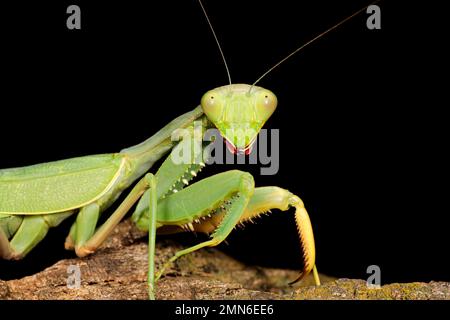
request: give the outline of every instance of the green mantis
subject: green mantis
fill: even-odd
[[[320,282],[315,263],[315,249],[313,231],[308,214],[301,199],[289,191],[276,186],[256,187],[254,179],[249,173],[235,170],[224,172],[196,182],[190,183],[205,164],[205,160],[194,153],[192,161],[182,162],[174,160],[186,145],[200,145],[205,147],[202,137],[195,134],[197,129],[217,128],[233,152],[248,154],[260,130],[277,107],[277,98],[271,91],[252,84],[233,84],[211,90],[204,94],[198,107],[176,118],[143,143],[123,150],[118,153],[88,156],[18,168],[0,170],[0,257],[4,259],[21,259],[41,241],[51,227],[55,227],[70,216],[77,215],[65,243],[66,249],[74,250],[79,257],[84,257],[95,252],[125,215],[137,204],[131,219],[141,229],[149,232],[149,264],[148,281],[150,298],[155,299],[155,284],[169,264],[184,255],[208,246],[216,246],[226,239],[236,225],[272,209],[287,210],[293,207],[303,253],[304,268],[298,280],[313,271],[317,286]],[[183,231],[203,232],[211,235],[209,240],[178,252],[156,273],[154,262],[156,232],[179,232]],[[101,226],[96,225],[102,212],[112,206],[123,192],[128,192],[127,196]],[[183,129],[188,135],[181,142],[173,141],[173,133]],[[168,155],[155,174],[149,172],[155,162]],[[303,46],[287,57],[300,50]]]
[[[66,241],[65,248],[74,250],[79,257],[83,257],[95,251],[135,203],[140,201],[132,218],[139,228],[149,232],[149,275],[150,297],[154,299],[154,282],[163,274],[164,266],[156,276],[153,262],[156,230],[169,227],[199,232],[213,233],[210,240],[179,252],[167,263],[172,262],[179,257],[204,247],[217,245],[225,239],[237,224],[271,209],[286,210],[290,207],[296,207],[296,219],[301,235],[301,241],[305,254],[305,267],[302,274],[308,274],[314,267],[315,256],[314,241],[311,224],[301,199],[286,190],[276,187],[256,188],[253,177],[248,173],[234,170],[206,178],[187,187],[189,182],[205,164],[201,162],[177,163],[172,159],[187,140],[175,145],[170,136],[177,129],[194,130],[194,120],[201,124],[203,129],[214,127],[222,128],[224,136],[237,149],[247,149],[254,140],[254,134],[242,143],[240,127],[260,129],[275,109],[277,102],[274,94],[268,90],[255,86],[250,93],[250,85],[238,84],[215,89],[205,93],[200,106],[174,120],[142,144],[123,150],[119,153],[89,156],[15,169],[0,170],[0,256],[5,259],[21,259],[44,238],[49,228],[57,225],[72,214],[78,214]],[[113,204],[119,195],[138,180],[125,199],[103,225],[96,229],[99,214]],[[173,148],[172,152],[155,174],[147,173],[154,163]],[[238,102],[243,117],[238,117],[232,112]]]

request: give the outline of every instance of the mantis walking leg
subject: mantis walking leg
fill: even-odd
[[[156,210],[157,206],[156,195],[156,179],[154,175],[149,173],[144,176],[132,190],[126,198],[115,211],[106,221],[105,223],[94,232],[98,217],[100,207],[96,204],[91,204],[81,210],[69,237],[68,243],[74,242],[77,255],[82,257],[94,252],[104,241],[126,214],[133,205],[139,200],[146,190],[150,189],[149,208],[150,206],[149,235],[149,274],[148,278],[149,292],[149,297],[154,300],[154,263],[156,228],[157,228],[156,217]],[[75,235],[75,240],[71,237]]]
[[[95,217],[98,206],[93,205],[89,208],[83,208],[80,213],[82,217],[76,221],[76,225],[74,229],[77,236],[80,235],[83,237],[66,240],[69,244],[73,241],[75,244],[76,252],[78,256],[83,257],[94,252],[104,241],[126,214],[133,205],[139,200],[142,195],[152,184],[153,179],[155,178],[154,175],[149,173],[144,176],[136,185],[125,199],[108,219],[92,235],[88,235],[95,227],[97,220]]]
[[[149,223],[149,235],[148,244],[149,248],[148,259],[148,290],[149,298],[153,300],[155,299],[155,244],[156,240],[157,218],[157,205],[156,182],[156,178],[152,175],[149,182],[150,190],[150,197],[148,198],[150,211],[149,212],[150,216]]]
[[[38,215],[31,215],[23,217],[15,216],[11,216],[11,219],[14,219],[16,223],[13,223],[15,226],[11,233],[14,235],[10,241],[0,226],[0,257],[16,260],[22,258],[34,248],[46,235],[49,229],[58,225],[65,219],[70,216],[74,212],[63,212],[44,216]]]
[[[11,259],[14,255],[14,250],[12,249],[8,239],[5,234],[3,230],[0,227],[0,258],[8,260]]]

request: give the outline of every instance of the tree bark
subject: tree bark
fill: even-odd
[[[288,282],[296,278],[298,271],[275,269],[244,265],[214,248],[206,248],[181,258],[168,269],[157,285],[157,299],[342,299],[450,299],[450,284],[442,282],[397,284],[386,285],[379,289],[368,288],[364,280],[335,279],[322,275],[323,286],[314,287],[312,277],[308,277],[299,285],[289,286]],[[146,282],[147,272],[147,247],[145,235],[132,226],[130,222],[126,221],[118,226],[106,242],[95,254],[83,259],[76,258],[62,260],[39,273],[16,280],[0,281],[0,299],[147,299],[148,295]],[[159,240],[157,244],[156,267],[158,268],[177,251],[181,249],[181,245],[169,240]],[[70,270],[74,266],[80,270],[80,286],[76,288],[68,287],[68,282],[73,285]]]

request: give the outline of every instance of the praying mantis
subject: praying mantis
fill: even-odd
[[[277,99],[274,93],[256,84],[275,68],[308,45],[364,10],[360,10],[297,49],[271,68],[252,84],[232,84],[224,55],[202,3],[199,1],[218,46],[228,74],[230,84],[208,91],[204,94],[198,107],[176,118],[144,142],[116,153],[87,156],[24,167],[0,170],[0,258],[14,260],[22,259],[45,237],[49,229],[57,226],[72,215],[77,215],[65,243],[66,249],[75,251],[77,256],[84,257],[94,253],[128,212],[137,205],[131,219],[140,229],[148,232],[149,252],[148,286],[150,300],[155,298],[156,281],[164,274],[164,270],[178,258],[202,248],[216,246],[225,240],[235,226],[274,209],[286,211],[293,207],[303,254],[303,268],[297,282],[312,271],[316,285],[321,285],[315,262],[315,245],[312,225],[308,214],[300,197],[278,186],[257,187],[253,176],[246,172],[235,170],[223,172],[191,183],[207,161],[194,153],[192,161],[183,162],[175,161],[176,155],[187,146],[199,145],[207,147],[201,137],[195,134],[197,130],[218,129],[230,150],[237,154],[249,154],[258,134],[277,107]],[[156,234],[166,232],[202,232],[210,235],[210,239],[178,252],[156,273],[154,262]],[[98,219],[103,212],[115,204],[120,195],[128,191],[127,196],[101,226],[97,226]],[[180,143],[172,139],[173,133],[182,130],[187,133]],[[168,155],[155,174],[149,172],[155,163]]]

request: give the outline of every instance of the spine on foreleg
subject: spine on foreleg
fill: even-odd
[[[309,216],[304,206],[303,202],[298,196],[292,195],[289,199],[290,205],[295,207],[295,219],[300,238],[301,245],[303,250],[304,268],[302,274],[295,280],[290,284],[293,284],[299,281],[312,271],[315,266],[315,244],[312,226]]]
[[[303,251],[303,259],[304,267],[301,275],[294,281],[292,283],[299,281],[312,271],[314,270],[315,283],[319,284],[320,283],[315,267],[315,245],[313,232],[311,222],[302,200],[297,196],[286,190],[278,187],[260,187],[255,189],[254,194],[244,214],[239,222],[244,223],[258,217],[263,213],[268,212],[272,209],[278,209],[284,211],[288,210],[291,206],[295,208],[295,219],[300,239],[300,243]]]

